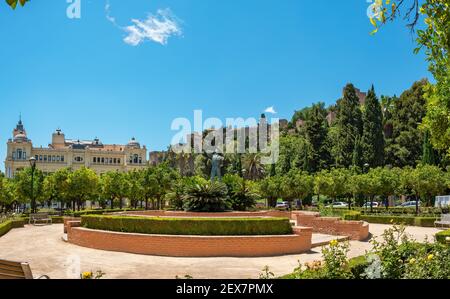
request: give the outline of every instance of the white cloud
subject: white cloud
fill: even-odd
[[[266,113],[275,114],[277,113],[274,108],[273,106],[269,107],[264,111]]]
[[[124,42],[135,47],[148,40],[164,45],[168,44],[168,39],[172,36],[182,34],[182,30],[180,25],[181,21],[175,16],[169,8],[165,9],[159,9],[155,15],[149,14],[146,19],[142,20],[136,19],[131,19],[132,25],[124,27],[117,25],[115,18],[111,16],[111,6],[108,0],[105,6],[106,19],[113,24],[126,32],[127,36],[124,38]]]

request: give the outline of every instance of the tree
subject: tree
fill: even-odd
[[[425,96],[427,101],[427,113],[423,120],[423,127],[431,131],[431,142],[436,149],[445,150],[450,156],[450,121],[448,117],[450,114],[450,64],[449,60],[450,42],[450,6],[446,0],[426,0],[421,3],[417,0],[412,0],[410,6],[406,11],[404,18],[413,19],[408,25],[413,32],[418,23],[421,14],[425,16],[424,22],[425,24],[424,28],[417,31],[417,41],[418,47],[413,51],[417,53],[424,48],[429,64],[429,69],[436,80],[436,85],[429,84],[427,88],[427,92]],[[376,27],[374,33],[378,30],[379,24],[384,24],[388,21],[394,20],[402,14],[400,8],[410,1],[400,0],[386,0],[382,1],[377,1],[373,4],[374,16],[371,20],[372,24]],[[392,7],[389,11],[387,6]]]
[[[346,167],[351,166],[355,144],[355,140],[362,134],[362,117],[359,100],[354,87],[352,84],[347,84],[344,90],[343,98],[337,102],[338,109],[336,125],[337,131],[336,139],[334,141],[334,152],[336,165]]]
[[[127,186],[125,182],[125,176],[121,173],[117,171],[110,171],[103,175],[102,176],[100,182],[101,188],[101,192],[102,196],[110,200],[110,205],[111,209],[114,209],[114,201],[119,201],[119,208],[122,209],[123,205],[123,197],[125,197],[127,193]]]
[[[419,130],[419,125],[426,113],[424,94],[424,87],[428,84],[428,80],[422,80],[414,83],[410,89],[402,93],[399,99],[394,103],[395,107],[392,117],[393,131],[391,139],[388,143],[385,154],[387,164],[398,167],[410,166],[414,168],[421,159],[422,155],[423,133]]]
[[[284,183],[285,185],[284,179],[281,175],[277,175],[272,177],[267,177],[260,181],[258,185],[259,191],[263,198],[267,198],[267,207],[275,207],[278,199],[282,197],[284,193]]]
[[[314,188],[314,178],[306,172],[296,169],[292,169],[286,176],[284,180],[286,185],[284,185],[285,189],[284,194],[285,194],[285,198],[291,200],[300,199],[303,201],[310,195],[312,195]]]
[[[41,201],[43,194],[43,182],[44,178],[43,174],[39,169],[35,169],[33,177],[33,186],[31,181],[32,173],[32,168],[25,168],[17,173],[14,179],[14,183],[16,190],[16,194],[20,202],[25,203],[31,203],[31,208],[33,212],[36,208],[35,203]]]
[[[161,209],[163,206],[163,201],[166,195],[172,187],[172,183],[176,181],[179,177],[179,173],[168,165],[166,162],[157,166],[149,167],[142,171],[141,182],[143,188],[143,192],[146,204],[146,209],[148,209],[148,201],[151,200],[153,209]]]
[[[16,8],[18,3],[23,7],[26,3],[30,1],[31,0],[6,0],[6,3],[13,9],[15,9]]]
[[[265,173],[265,168],[263,164],[261,162],[261,153],[248,153],[243,156],[243,168],[245,172],[244,176],[249,179],[252,180],[258,180],[264,177]]]
[[[196,212],[221,212],[226,210],[229,208],[227,204],[227,189],[226,185],[220,182],[215,181],[211,182],[204,179],[202,181],[191,186],[188,186],[184,200],[185,203],[184,206],[186,210]]]
[[[385,201],[386,208],[388,208],[388,197],[395,195],[397,190],[400,183],[399,171],[396,169],[392,169],[379,167],[369,170],[369,176],[371,176],[372,180],[376,180],[376,183],[374,184],[376,195],[382,196]]]
[[[66,168],[59,170],[52,174],[45,177],[43,185],[44,193],[45,198],[50,202],[56,201],[61,203],[61,207],[62,205],[67,202],[68,192],[68,178],[70,174],[70,170]]]
[[[141,202],[141,208],[142,206],[142,202],[144,199],[144,191],[143,187],[140,183],[141,176],[141,172],[136,170],[133,170],[125,174],[125,178],[124,182],[126,185],[126,195],[129,200],[132,207],[137,208],[139,202]]]
[[[310,172],[316,172],[321,169],[328,167],[330,163],[330,153],[327,146],[328,125],[327,118],[327,111],[324,106],[324,103],[317,103],[312,106],[309,112],[306,117],[305,122],[305,129],[306,137],[311,147]]]
[[[425,130],[422,151],[423,149],[422,160],[422,164],[432,165],[436,165],[436,163],[435,150],[434,150],[430,140],[430,135],[429,130]]]
[[[233,210],[238,211],[244,211],[255,206],[257,201],[260,197],[256,191],[256,187],[254,182],[246,180],[237,175],[228,174],[224,176],[223,181],[227,186],[228,192],[228,199],[229,205]]]
[[[374,86],[368,91],[363,112],[363,132],[361,141],[363,152],[363,164],[367,163],[372,167],[384,166],[384,147],[383,124],[383,119],[381,107],[375,93]]]
[[[350,178],[350,172],[346,169],[340,168],[338,169],[334,168],[329,171],[324,171],[319,174],[320,179],[316,179],[315,185],[316,183],[316,194],[322,194],[328,197],[334,203],[338,197],[340,197],[350,193],[351,195],[351,190],[348,190],[348,186],[347,183]]]
[[[68,179],[68,196],[72,203],[72,209],[75,210],[76,206],[80,210],[83,204],[88,200],[96,200],[98,197],[98,191],[99,181],[98,177],[95,172],[87,168],[83,167],[69,174]]]
[[[433,205],[435,196],[440,195],[444,192],[446,188],[446,184],[445,175],[439,167],[428,165],[420,165],[412,172],[412,179],[413,181],[412,186],[414,191],[421,199],[425,201],[428,206]]]

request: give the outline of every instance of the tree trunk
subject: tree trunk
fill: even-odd
[[[113,209],[114,209],[114,199],[115,198],[111,197],[110,208]]]
[[[419,198],[416,194],[415,196],[416,202],[416,215],[420,214],[419,213]]]
[[[148,205],[149,201],[147,197],[145,200],[145,210],[148,210],[149,209]]]

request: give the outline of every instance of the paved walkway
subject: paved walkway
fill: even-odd
[[[320,247],[313,248],[309,253],[276,257],[252,258],[179,258],[148,256],[97,250],[77,246],[62,241],[63,224],[56,224],[51,226],[36,227],[28,226],[22,229],[15,229],[0,238],[0,259],[4,259],[29,262],[35,276],[46,274],[53,278],[77,278],[82,271],[94,271],[101,270],[106,273],[105,278],[166,278],[170,279],[179,276],[189,275],[195,278],[257,278],[263,267],[267,265],[276,276],[284,275],[292,272],[297,265],[299,260],[303,263],[319,259],[321,258]],[[432,228],[408,227],[406,231],[419,241],[423,241],[427,235],[430,240],[440,230]],[[348,256],[353,257],[364,254],[366,250],[370,249],[370,242],[351,241],[351,250]],[[389,225],[370,224],[370,231],[375,237],[380,235]],[[320,235],[314,235],[315,240],[324,240],[330,237]]]

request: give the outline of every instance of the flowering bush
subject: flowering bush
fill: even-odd
[[[409,279],[450,279],[450,246],[436,242],[437,243],[419,243],[409,237],[405,232],[405,226],[394,226],[382,233],[382,241],[372,240],[373,249],[362,256],[348,260],[347,255],[349,248],[348,243],[340,243],[337,241],[332,241],[329,246],[322,248],[323,261],[317,261],[303,265],[299,263],[299,267],[296,268],[292,274],[285,277],[292,279]]]

